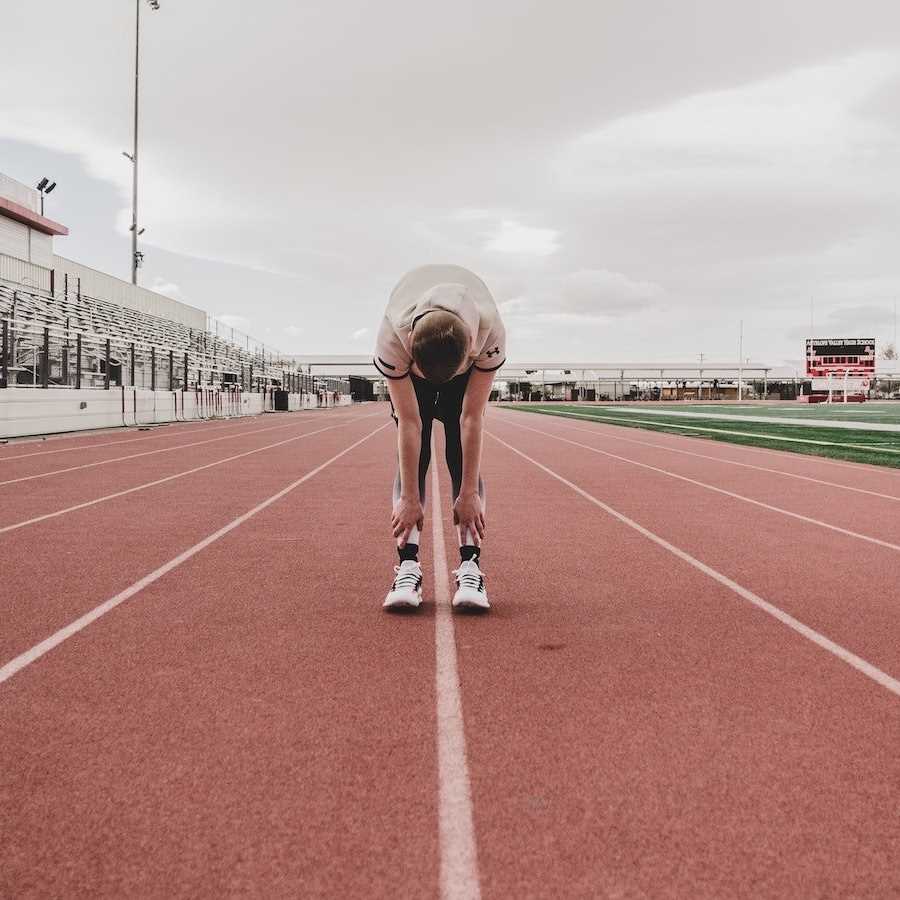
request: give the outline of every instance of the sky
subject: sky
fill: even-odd
[[[159,12],[142,5],[140,223],[146,229],[141,284],[190,303],[288,353],[369,353],[390,290],[406,270],[429,262],[457,263],[476,271],[492,289],[508,327],[510,361],[645,361],[736,360],[742,319],[745,358],[777,365],[798,362],[811,327],[818,336],[893,337],[900,282],[900,8],[896,0],[678,0],[554,0],[410,0],[225,3],[220,0],[160,0]],[[131,165],[120,153],[131,146],[135,2],[120,0],[18,0],[3,9],[4,50],[0,61],[0,171],[32,185],[45,174],[59,183],[45,210],[72,232],[56,242],[57,253],[128,279]]]

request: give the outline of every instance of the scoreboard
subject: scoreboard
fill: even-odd
[[[806,340],[806,374],[814,378],[832,375],[843,376],[848,375],[870,379],[875,376],[875,339],[843,338],[811,338]]]

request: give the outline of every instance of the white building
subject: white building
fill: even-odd
[[[87,296],[103,299],[124,307],[179,323],[197,330],[207,330],[207,313],[203,310],[117,278],[56,254],[53,243],[54,237],[68,235],[67,227],[40,214],[40,192],[0,173],[0,280],[33,291],[50,295],[66,289]]]
[[[0,173],[0,278],[44,290],[49,289],[49,272],[53,266],[53,237],[67,235],[68,228],[40,214],[40,193]]]

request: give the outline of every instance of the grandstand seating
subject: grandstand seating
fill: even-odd
[[[47,365],[46,381],[55,386],[72,386],[76,383],[73,348],[77,342],[82,347],[81,386],[106,386],[106,355],[109,341],[110,383],[131,386],[169,388],[228,383],[250,390],[283,383],[289,389],[313,393],[318,387],[311,377],[283,364],[273,355],[244,347],[219,335],[69,290],[51,296],[0,282],[0,319],[7,322],[9,383],[35,384],[43,375],[42,366]],[[343,379],[327,379],[337,383],[326,388],[349,394]],[[45,341],[49,350],[47,362],[43,360]]]

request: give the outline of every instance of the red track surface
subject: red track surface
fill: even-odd
[[[897,896],[900,892],[900,753],[900,642],[896,639],[900,546],[900,485],[894,472],[502,410],[489,412],[484,467],[490,497],[485,566],[494,608],[488,616],[455,616],[449,645],[445,608],[435,621],[433,542],[425,529],[426,606],[416,615],[388,616],[379,608],[395,556],[385,535],[395,438],[382,406],[359,407],[0,447],[0,481],[45,475],[0,486],[0,529],[53,513],[62,513],[0,534],[0,896],[439,896],[535,896],[694,897]],[[145,586],[91,622],[79,618],[153,573]],[[452,740],[455,701],[461,701],[465,746]],[[171,476],[178,477],[68,512],[60,511]],[[223,533],[235,520],[306,476],[306,480]],[[455,537],[445,521],[446,568],[453,566]],[[745,598],[755,596],[793,619],[779,618]],[[45,652],[33,649],[54,634],[60,643]],[[460,679],[447,678],[448,646]],[[163,573],[158,570],[190,549],[190,556]],[[470,837],[475,853],[457,855]]]

